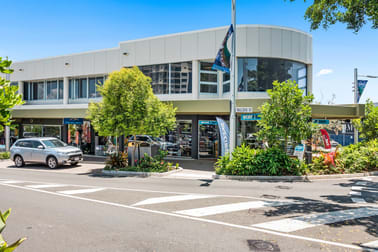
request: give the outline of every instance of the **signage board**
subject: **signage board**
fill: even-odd
[[[217,125],[217,121],[205,120],[200,120],[199,123],[199,125]]]
[[[63,120],[63,124],[83,124],[83,118],[64,118]]]
[[[296,156],[299,158],[297,159],[303,160],[304,155],[304,151],[305,149],[303,144],[298,144],[300,145],[295,146],[294,152],[294,156]]]
[[[241,120],[244,121],[254,121],[261,120],[261,115],[260,113],[256,113],[254,114],[242,114],[241,116]]]
[[[252,111],[252,107],[236,107],[236,113],[252,113],[253,109]]]
[[[328,125],[329,124],[329,120],[327,119],[313,119],[312,122],[316,124],[327,124]]]

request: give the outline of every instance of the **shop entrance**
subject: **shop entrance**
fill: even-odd
[[[199,123],[199,155],[198,153],[199,158],[209,158],[213,159],[218,158],[219,154],[219,145],[218,128],[217,121],[213,120],[200,120]]]

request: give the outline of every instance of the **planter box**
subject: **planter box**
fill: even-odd
[[[180,167],[177,169],[162,173],[152,172],[143,172],[129,171],[125,171],[107,170],[102,169],[102,174],[109,176],[118,177],[161,177],[174,173],[175,173],[180,171],[184,169]]]

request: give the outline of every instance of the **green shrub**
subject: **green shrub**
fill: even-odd
[[[0,159],[9,159],[10,157],[10,152],[0,152]]]
[[[290,158],[285,152],[277,148],[270,148],[265,150],[259,149],[252,149],[247,146],[243,145],[235,148],[231,160],[228,155],[219,158],[215,165],[216,173],[219,174],[244,176],[259,175],[275,176],[288,175],[298,175],[302,174],[306,167],[302,165],[298,160]]]
[[[127,152],[117,152],[112,154],[107,158],[106,165],[105,169],[107,170],[118,169],[123,168],[128,166],[128,156]]]
[[[10,252],[17,248],[26,238],[22,238],[13,243],[14,244],[8,245],[7,243],[4,239],[1,234],[4,229],[5,229],[6,225],[6,221],[10,214],[11,210],[12,209],[9,209],[3,213],[0,210],[0,252]]]

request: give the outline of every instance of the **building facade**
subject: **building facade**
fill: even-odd
[[[39,136],[52,136],[60,138],[67,143],[80,146],[86,154],[104,155],[109,149],[113,139],[98,136],[86,118],[88,103],[102,100],[95,85],[104,83],[108,74],[123,67],[138,66],[143,73],[151,77],[151,87],[160,100],[172,102],[177,109],[177,128],[159,140],[165,143],[170,155],[195,158],[216,158],[219,154],[219,134],[216,120],[217,116],[228,121],[230,109],[230,75],[212,69],[212,64],[228,27],[221,27],[212,29],[202,30],[122,42],[115,48],[13,63],[14,73],[9,76],[13,86],[17,84],[26,104],[14,108],[13,117],[16,121],[17,129],[10,132],[11,142],[20,137]],[[237,28],[236,61],[236,92],[237,106],[251,108],[250,116],[238,114],[238,144],[253,140],[252,133],[256,132],[257,108],[268,99],[266,90],[271,88],[274,80],[284,81],[290,79],[296,81],[306,95],[312,92],[312,37],[308,33],[289,28],[261,25],[239,25]]]

